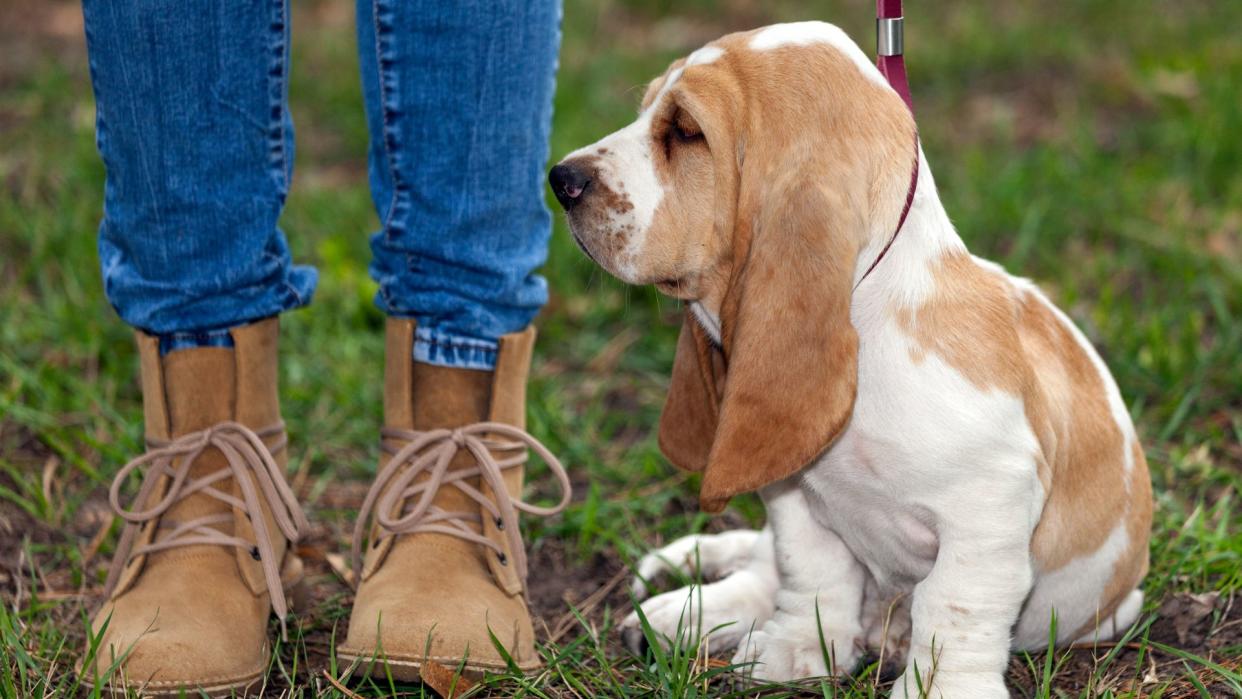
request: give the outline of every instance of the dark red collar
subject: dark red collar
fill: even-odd
[[[904,45],[902,0],[877,0],[877,66],[894,90],[899,94],[913,115],[913,105],[904,60]],[[918,181],[920,156],[917,129],[914,135],[914,159],[905,203],[896,228],[889,240],[859,281],[866,278],[884,257],[901,231],[911,209]]]

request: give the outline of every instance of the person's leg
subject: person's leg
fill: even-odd
[[[530,321],[546,299],[546,283],[533,272],[544,261],[551,223],[542,192],[559,35],[558,0],[461,1],[358,0],[359,44],[371,137],[370,180],[382,228],[372,239],[378,305],[388,314],[384,446],[388,455],[359,517],[354,546],[360,582],[346,637],[337,652],[343,662],[360,661],[373,672],[414,680],[427,658],[470,673],[539,667],[530,614],[525,602],[526,558],[517,520],[524,473],[518,455],[535,442],[524,433],[526,379],[534,341]],[[541,451],[566,490],[569,483],[553,457]],[[508,649],[508,659],[495,650],[490,633]],[[360,542],[373,533],[372,546],[363,551]]]
[[[268,619],[273,609],[283,621],[287,608],[283,589],[300,569],[290,545],[306,522],[284,482],[285,444],[276,387],[277,320],[270,316],[306,303],[314,288],[315,271],[291,265],[285,241],[276,226],[290,176],[292,133],[285,97],[287,66],[287,8],[283,0],[248,2],[189,0],[172,6],[140,0],[87,0],[83,3],[92,81],[97,101],[97,140],[106,168],[105,212],[98,237],[106,293],[123,320],[137,328],[148,452],[121,469],[111,502],[125,523],[104,590],[107,598],[92,623],[100,638],[96,655],[85,654],[78,669],[85,684],[154,693],[242,691],[262,678],[269,661]],[[141,477],[142,486],[133,502],[120,503],[118,487]]]
[[[376,302],[387,315],[417,319],[416,355],[420,361],[449,366],[492,368],[496,340],[526,327],[547,298],[546,282],[534,272],[546,259],[551,222],[543,194],[560,25],[560,0],[458,1],[358,0],[358,37],[371,146],[369,156],[370,184],[382,227],[372,238],[372,275],[380,286]]]
[[[284,0],[224,3],[194,0],[171,7],[134,0],[84,0],[85,25],[97,113],[97,144],[106,167],[105,206],[98,244],[106,295],[123,320],[134,327],[164,337],[165,348],[227,342],[219,331],[307,304],[315,286],[316,270],[291,264],[289,250],[277,224],[289,183],[293,161],[293,128],[286,101],[288,65],[288,15]]]

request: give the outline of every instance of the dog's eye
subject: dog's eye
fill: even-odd
[[[703,138],[703,134],[698,124],[683,110],[679,110],[675,116],[673,122],[673,131],[680,140],[685,141],[691,141]]]
[[[703,138],[703,134],[695,128],[696,129],[689,129],[681,125],[676,125],[674,131],[679,139],[683,141],[689,141]]]
[[[666,156],[671,157],[674,143],[685,144],[692,143],[704,140],[704,135],[697,123],[692,120],[686,112],[679,110],[671,119],[664,137],[664,147]]]

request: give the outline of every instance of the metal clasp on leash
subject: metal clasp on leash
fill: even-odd
[[[877,0],[877,67],[879,71],[913,114],[913,101],[910,93],[903,54],[904,48],[904,17],[901,0]],[[889,250],[904,226],[913,204],[919,176],[920,153],[917,126],[913,135],[915,151],[905,203],[896,227],[887,243],[856,284],[855,289],[873,271]]]
[[[898,56],[904,54],[904,16],[894,18],[877,18],[876,22],[877,42],[877,52],[879,56]]]

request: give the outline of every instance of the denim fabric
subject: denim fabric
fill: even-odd
[[[546,281],[532,272],[545,261],[551,221],[542,196],[559,36],[560,6],[556,0],[455,0],[357,0],[358,44],[371,144],[368,161],[372,195],[382,227],[372,238],[371,275],[381,285],[375,301],[387,314],[417,318],[421,330],[415,344],[416,358],[437,363],[494,363],[494,339],[525,327],[547,299]]]
[[[133,0],[84,0],[91,75],[97,101],[97,143],[107,169],[103,215],[98,242],[106,295],[125,322],[153,333],[198,332],[238,325],[308,303],[315,287],[316,271],[292,264],[285,239],[276,225],[288,188],[293,158],[293,130],[285,99],[288,66],[286,6],[279,0],[251,2],[184,1],[172,12],[164,3]]]
[[[292,264],[286,242],[277,224],[293,171],[293,128],[287,105],[289,20],[286,0],[184,0],[175,9],[153,0],[83,0],[91,73],[97,104],[97,143],[107,170],[104,215],[98,234],[105,293],[125,322],[161,336],[164,350],[228,343],[224,329],[308,304],[318,279],[314,268]],[[525,2],[358,0],[358,35],[367,121],[370,129],[369,171],[373,197],[383,226],[373,237],[371,273],[380,286],[376,304],[388,314],[419,319],[415,359],[451,366],[491,368],[499,336],[525,328],[546,300],[546,282],[533,271],[544,262],[551,221],[541,196],[559,37],[560,0]]]

